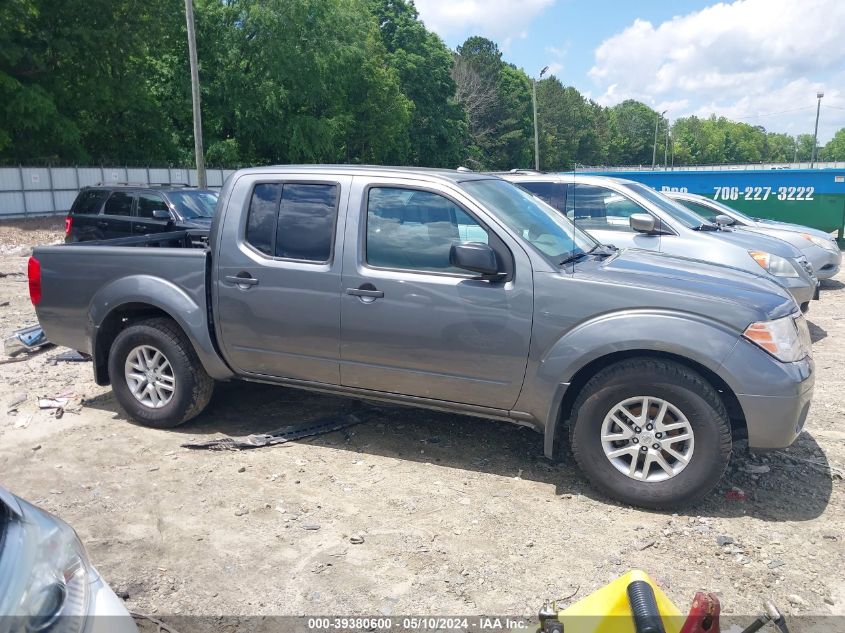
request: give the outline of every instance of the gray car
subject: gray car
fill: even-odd
[[[805,312],[817,292],[817,280],[811,265],[799,250],[787,242],[768,236],[723,229],[702,219],[684,207],[643,184],[616,178],[575,174],[543,174],[529,173],[503,173],[504,178],[527,189],[573,220],[581,228],[602,243],[624,248],[639,248],[688,257],[739,268],[776,281],[788,290]]]
[[[771,220],[750,217],[718,201],[700,195],[683,192],[661,192],[666,196],[682,204],[709,222],[723,224],[753,232],[772,236],[790,243],[801,251],[813,267],[817,278],[821,280],[830,279],[838,273],[841,265],[842,253],[834,236],[814,228]]]
[[[122,408],[138,423],[161,428],[174,427],[202,413],[218,380],[248,380],[510,421],[539,431],[548,458],[566,445],[596,488],[627,503],[656,508],[687,505],[715,487],[728,464],[734,439],[746,437],[752,450],[790,446],[802,429],[812,398],[814,372],[808,327],[791,295],[769,276],[643,250],[618,251],[604,247],[540,199],[498,177],[458,171],[342,166],[277,166],[236,171],[223,188],[208,242],[180,233],[36,248],[29,262],[29,289],[40,323],[51,341],[92,355],[96,382],[111,385]]]
[[[84,547],[72,528],[60,519],[12,494],[0,485],[0,628],[4,633],[15,631],[55,633],[137,633],[137,628],[123,601],[118,598],[89,560]]]

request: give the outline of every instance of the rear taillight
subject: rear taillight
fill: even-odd
[[[28,263],[28,277],[30,298],[33,305],[37,305],[40,301],[42,296],[41,283],[41,269],[40,262],[34,257],[30,257]]]
[[[68,215],[65,219],[65,232],[66,236],[70,235],[72,227],[73,219],[72,215]]]

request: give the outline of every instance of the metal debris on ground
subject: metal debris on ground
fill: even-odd
[[[15,331],[8,337],[4,341],[4,350],[7,356],[15,356],[23,352],[33,351],[50,343],[40,325],[36,324]]]
[[[68,350],[52,357],[51,360],[57,362],[87,362],[91,360],[91,356],[79,352],[75,350]]]
[[[182,448],[197,449],[222,450],[243,450],[283,444],[291,441],[332,432],[368,421],[380,412],[376,409],[354,413],[329,416],[312,422],[298,425],[289,425],[267,433],[236,437],[227,437],[199,442],[189,442],[181,444]]]

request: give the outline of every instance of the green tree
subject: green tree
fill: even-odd
[[[805,162],[811,160],[813,151],[814,139],[813,134],[799,134],[796,138],[797,151],[796,156],[797,161]]]
[[[319,0],[305,0],[295,3],[284,0],[232,0],[226,3],[204,0],[201,6],[203,41],[219,48],[219,55],[206,55],[205,90],[215,96],[204,104],[212,131],[211,148],[222,142],[237,148],[243,161],[255,163],[278,162],[327,162],[406,163],[410,151],[409,128],[412,105],[401,92],[398,73],[387,64],[387,54],[379,34],[377,22],[364,0],[339,0],[329,3]]]
[[[610,116],[615,133],[609,147],[609,158],[612,163],[626,165],[651,165],[655,130],[655,122],[659,114],[643,103],[633,100],[626,100],[610,109]]]
[[[845,128],[840,128],[829,142],[823,148],[820,155],[823,160],[828,161],[841,161],[845,160]]]
[[[467,132],[466,113],[454,99],[456,87],[451,75],[452,54],[439,37],[424,27],[412,0],[370,0],[370,6],[378,21],[381,38],[386,49],[388,64],[398,73],[402,92],[413,104],[410,126],[410,153],[408,159],[411,164],[427,166],[454,167],[460,164],[465,155],[464,144]]]

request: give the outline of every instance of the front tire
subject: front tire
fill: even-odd
[[[214,382],[202,366],[191,344],[177,325],[168,318],[153,318],[131,325],[119,333],[111,347],[108,364],[110,381],[118,402],[131,419],[145,426],[156,428],[173,428],[198,415],[207,405],[213,392]]]
[[[657,359],[630,359],[612,365],[600,371],[585,385],[574,404],[570,429],[571,449],[578,464],[595,488],[610,497],[631,505],[654,509],[672,509],[693,504],[705,496],[717,485],[730,460],[732,445],[729,418],[719,394],[700,374],[679,363]]]

